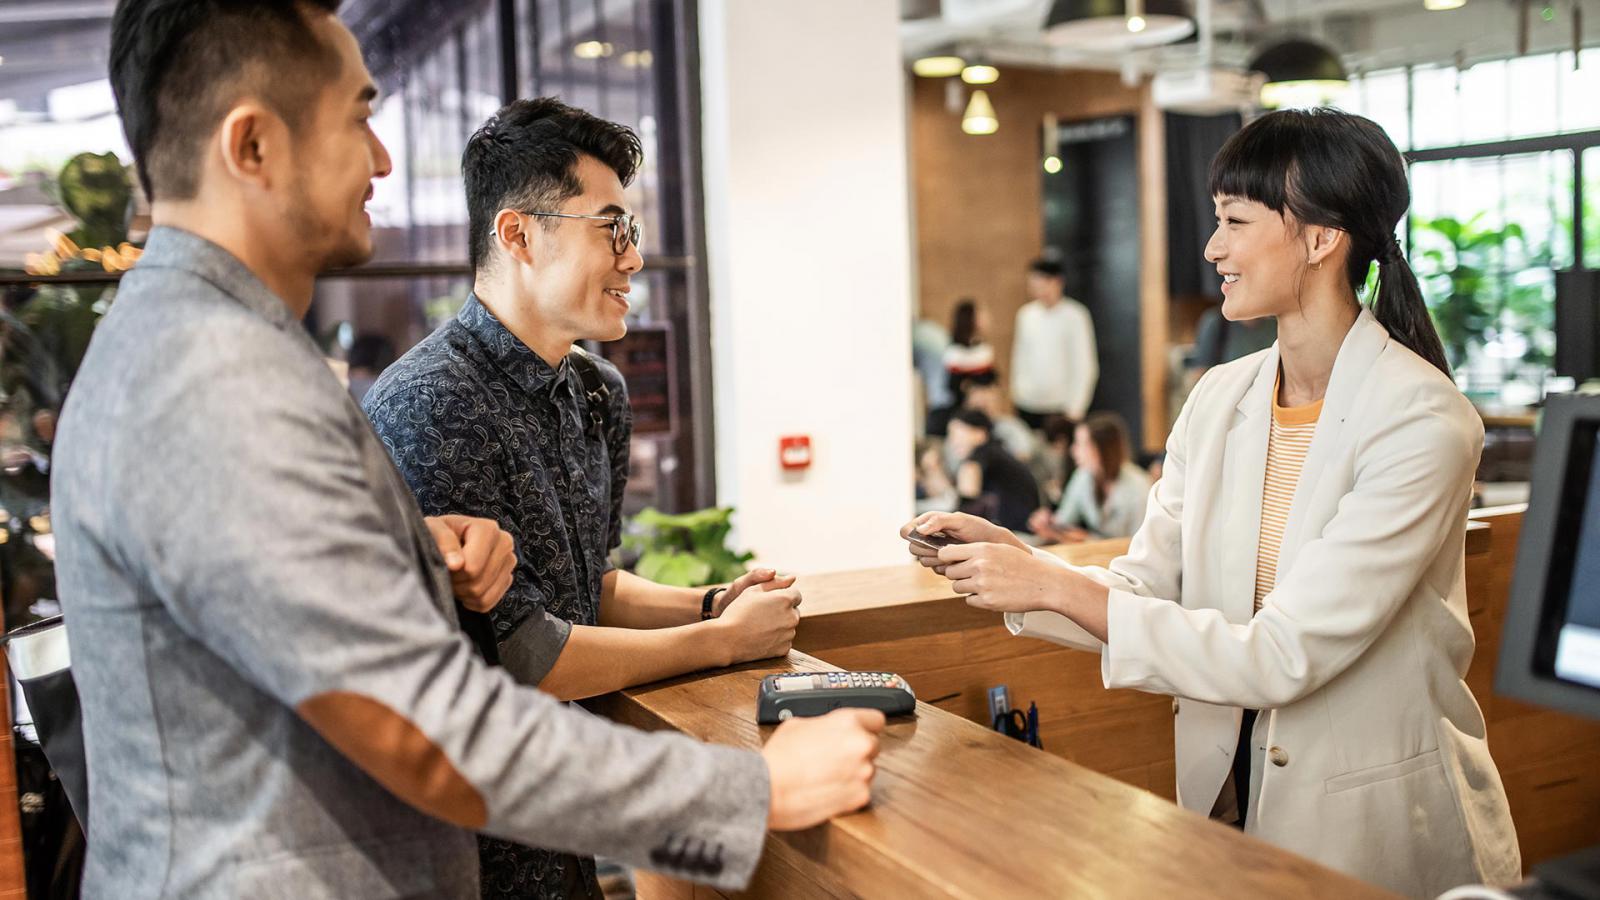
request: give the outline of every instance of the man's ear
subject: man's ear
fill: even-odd
[[[225,117],[217,133],[216,147],[219,151],[222,167],[229,177],[260,189],[271,187],[273,172],[281,172],[290,159],[291,152],[288,125],[278,116],[259,103],[245,102],[234,107]]]
[[[537,229],[531,228],[532,220],[512,209],[502,209],[497,213],[493,222],[493,240],[503,254],[516,261],[525,265],[531,265],[534,261],[536,253]]]
[[[1328,226],[1308,226],[1304,232],[1307,254],[1307,265],[1318,266],[1330,259],[1340,248],[1348,246],[1348,234],[1342,230]]]

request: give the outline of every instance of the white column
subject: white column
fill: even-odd
[[[803,574],[888,564],[908,558],[895,530],[913,513],[912,379],[909,330],[912,308],[905,89],[898,34],[899,0],[704,0],[699,4],[703,95],[703,144],[719,504],[737,506],[735,542],[756,551],[762,563]],[[779,437],[809,434],[815,461],[802,473],[786,473],[779,467]]]

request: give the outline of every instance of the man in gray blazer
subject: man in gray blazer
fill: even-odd
[[[744,885],[758,860],[765,829],[804,828],[867,803],[881,716],[854,711],[780,727],[760,755],[619,728],[571,710],[483,664],[456,627],[455,601],[486,610],[504,593],[511,549],[494,524],[451,517],[426,523],[359,409],[337,383],[301,324],[318,271],[364,261],[372,246],[364,203],[391,163],[366,121],[375,92],[353,37],[332,14],[337,0],[124,0],[113,18],[111,79],[157,227],[96,335],[62,415],[53,480],[59,582],[81,696],[91,785],[87,897],[476,897],[475,831],[578,853],[599,853],[729,889]]]

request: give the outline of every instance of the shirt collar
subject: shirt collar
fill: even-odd
[[[144,271],[166,268],[188,272],[210,283],[227,295],[280,328],[300,323],[284,300],[270,290],[242,261],[222,247],[191,232],[170,226],[157,226],[150,231],[143,252],[135,268]]]
[[[570,392],[577,393],[570,383],[572,376],[572,367],[564,357],[558,365],[553,367],[507,329],[472,292],[467,298],[456,318],[461,327],[483,348],[489,359],[517,384],[530,393],[546,392],[553,396],[565,385]]]

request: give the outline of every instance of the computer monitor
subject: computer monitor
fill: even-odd
[[[1498,694],[1600,720],[1600,396],[1568,395],[1550,396],[1536,443],[1530,500],[1525,513],[1505,621],[1495,687]]]

